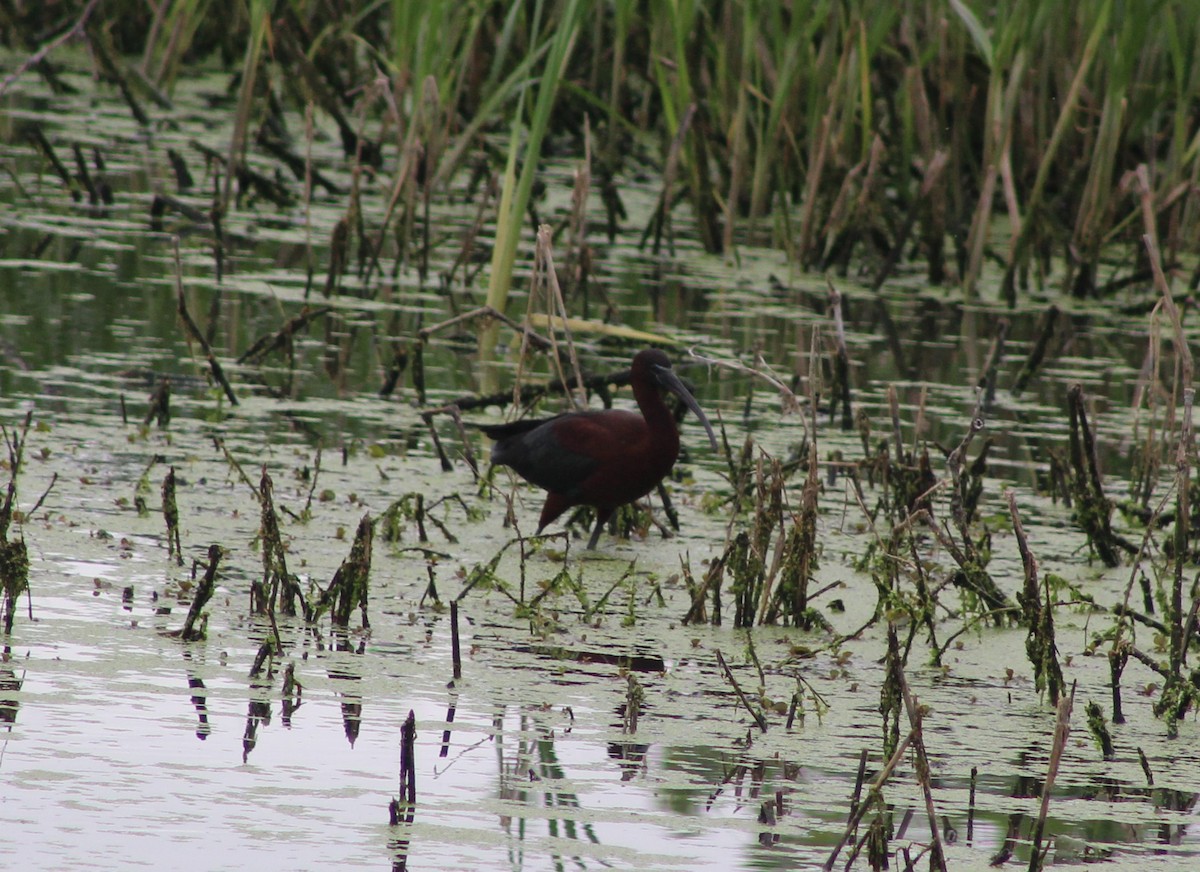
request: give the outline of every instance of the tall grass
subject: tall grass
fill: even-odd
[[[667,169],[665,208],[709,251],[766,244],[786,249],[801,265],[871,274],[900,254],[926,266],[930,280],[960,286],[966,294],[997,293],[981,277],[990,262],[1003,264],[999,293],[1013,303],[1031,289],[1099,296],[1146,268],[1140,250],[1139,197],[1122,179],[1145,164],[1167,265],[1195,256],[1200,236],[1200,118],[1192,106],[1200,87],[1200,3],[1195,0],[911,0],[896,5],[856,0],[538,0],[529,4],[498,0],[394,0],[362,6],[324,0],[247,1],[230,15],[206,0],[109,0],[95,13],[119,50],[138,55],[145,77],[168,89],[182,63],[215,51],[243,71],[243,112],[261,52],[274,58],[272,32],[278,21],[292,22],[309,64],[303,77],[282,73],[256,85],[298,107],[321,75],[323,89],[348,108],[381,69],[391,80],[406,152],[419,139],[429,193],[437,195],[467,162],[484,162],[501,182],[488,297],[502,307],[517,254],[533,251],[532,233],[522,233],[545,137],[581,136],[585,116],[591,116],[614,215],[627,154],[649,152]],[[16,6],[0,39],[25,52],[70,24],[81,3]],[[381,101],[375,121],[385,133],[392,120]],[[380,239],[393,216],[372,216]],[[331,100],[317,101],[323,112],[337,111]],[[22,76],[46,69],[29,64]]]
[[[250,20],[249,33],[247,38],[238,100],[220,207],[220,212],[225,212],[229,206],[234,180],[243,161],[247,130],[251,121],[250,117],[260,62],[266,38],[271,5],[270,0],[250,0],[249,16]]]
[[[520,233],[537,174],[542,142],[547,132],[556,96],[575,37],[582,5],[581,0],[567,0],[559,15],[543,21],[540,15],[543,5],[539,1],[534,16],[534,43],[537,43],[541,28],[549,24],[548,49],[530,115],[525,119],[526,91],[521,92],[512,123],[507,161],[504,172],[496,225],[496,239],[493,251],[487,299],[488,305],[501,313],[505,310]]]

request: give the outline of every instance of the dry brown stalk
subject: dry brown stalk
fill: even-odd
[[[1042,790],[1040,807],[1031,838],[1032,845],[1029,872],[1038,872],[1043,868],[1044,858],[1042,847],[1042,840],[1052,792],[1070,730],[1070,722],[1076,686],[1073,683],[1070,694],[1060,699],[1057,708],[1057,716],[1053,742],[1048,765],[1048,769]]]
[[[915,752],[915,768],[918,780],[921,787],[931,832],[930,868],[946,872],[947,868],[938,825],[936,810],[933,803],[929,764],[923,739],[923,712],[916,697],[911,694],[902,669],[899,675],[904,704],[911,728],[912,742]]]

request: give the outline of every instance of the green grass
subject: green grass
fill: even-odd
[[[927,266],[929,278],[976,294],[986,262],[1004,264],[1003,295],[1013,303],[1031,287],[1100,297],[1114,278],[1140,268],[1140,197],[1123,178],[1145,165],[1165,262],[1193,260],[1200,237],[1200,123],[1192,103],[1200,85],[1200,0],[1156,0],[1135,4],[1113,0],[918,0],[882,5],[864,0],[644,0],[539,0],[532,2],[378,0],[366,6],[311,0],[246,1],[229,10],[201,0],[166,0],[160,5],[114,0],[97,7],[92,19],[156,86],[169,92],[186,63],[215,54],[240,71],[237,127],[230,155],[238,161],[243,137],[259,118],[265,88],[283,104],[302,111],[316,74],[347,117],[360,110],[355,96],[384,72],[394,97],[368,106],[365,131],[409,158],[390,162],[410,172],[416,144],[422,145],[427,196],[435,196],[466,166],[486,161],[501,190],[489,212],[495,231],[486,298],[502,310],[517,258],[532,257],[532,225],[527,220],[545,140],[582,140],[584,117],[590,118],[602,167],[620,183],[631,139],[660,162],[672,221],[713,252],[750,244],[780,247],[804,267],[870,275],[908,238],[904,261]],[[13,50],[31,53],[71,25],[84,3],[27,4],[9,13],[0,33]],[[274,51],[273,32],[288,25],[312,64],[300,77]],[[413,219],[407,215],[374,216],[370,234],[383,240],[388,222]],[[946,161],[936,183],[922,191],[924,173],[933,160]]]

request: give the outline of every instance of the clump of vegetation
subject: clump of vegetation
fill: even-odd
[[[18,599],[29,591],[29,564],[28,551],[23,536],[10,539],[10,530],[19,513],[16,501],[18,491],[17,480],[21,468],[26,440],[33,413],[28,412],[21,430],[10,433],[7,427],[1,428],[8,450],[8,462],[9,478],[0,512],[0,589],[3,595],[3,631],[6,636],[12,633]]]
[[[203,611],[215,592],[217,573],[224,551],[220,546],[214,543],[208,548],[208,560],[204,568],[204,573],[196,583],[187,615],[183,627],[169,634],[187,642],[202,641],[207,638],[207,614]],[[193,564],[193,575],[199,564]]]
[[[351,615],[355,608],[359,609],[362,629],[370,628],[370,624],[367,611],[374,530],[374,520],[366,514],[360,521],[349,555],[335,573],[329,584],[312,607],[312,621],[327,611],[335,628],[345,629],[349,627]]]

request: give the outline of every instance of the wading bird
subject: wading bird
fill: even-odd
[[[523,478],[548,492],[539,520],[538,533],[568,509],[582,504],[596,510],[596,524],[586,548],[595,549],[602,528],[618,507],[646,495],[668,474],[678,457],[680,442],[676,423],[659,390],[666,389],[677,395],[705,427],[714,451],[719,448],[711,424],[687,388],[672,369],[668,356],[658,349],[646,349],[633,358],[630,381],[641,414],[622,410],[584,411],[559,415],[551,418],[481,426],[484,433],[495,441],[491,454],[492,463],[509,466]]]

